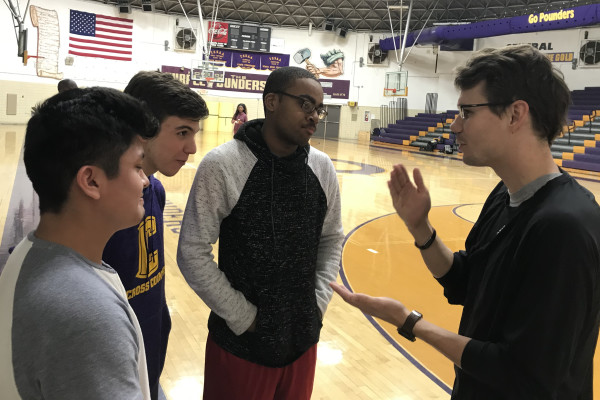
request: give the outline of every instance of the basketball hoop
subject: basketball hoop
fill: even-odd
[[[214,78],[208,77],[206,77],[205,80],[207,83],[207,87],[212,89],[213,85]]]
[[[408,71],[397,71],[395,72],[387,72],[385,77],[384,92],[384,96],[407,96],[408,90],[407,91]]]
[[[404,89],[390,88],[384,88],[383,91],[383,95],[386,97],[398,97],[407,96],[408,92],[408,88],[406,86]]]

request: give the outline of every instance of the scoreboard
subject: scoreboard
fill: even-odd
[[[269,52],[270,46],[271,28],[248,25],[233,24],[229,24],[228,48],[235,49],[266,52]]]
[[[271,27],[262,27],[254,25],[248,25],[220,22],[215,22],[214,27],[212,21],[209,21],[209,35],[208,39],[213,47],[227,48],[231,49],[264,52],[270,52]]]

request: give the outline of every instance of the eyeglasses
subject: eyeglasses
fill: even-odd
[[[510,103],[490,103],[470,104],[458,105],[459,110],[459,114],[462,119],[466,119],[465,114],[465,109],[477,107],[488,106],[506,106],[512,103],[513,102],[508,102]]]
[[[294,95],[284,92],[275,92],[280,94],[296,99],[299,103],[303,111],[307,114],[312,114],[316,110],[318,115],[318,119],[321,120],[325,118],[328,114],[326,110],[322,107],[318,107],[311,101],[302,97]]]

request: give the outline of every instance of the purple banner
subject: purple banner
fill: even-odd
[[[288,54],[284,54],[270,53],[264,54],[223,49],[213,48],[209,59],[212,61],[221,61],[226,63],[226,67],[230,68],[234,68],[238,67],[246,69],[269,70],[271,71],[281,67],[288,66],[290,57]]]
[[[268,75],[262,74],[252,74],[243,72],[239,73],[231,72],[225,72],[225,80],[221,83],[213,83],[211,88],[205,81],[192,81],[190,78],[190,69],[186,68],[170,66],[162,66],[162,72],[170,73],[177,79],[192,88],[201,89],[227,91],[262,94]],[[345,80],[321,79],[320,81],[326,99],[349,99],[350,81]]]
[[[211,49],[209,60],[214,61],[218,61],[225,62],[225,66],[228,67],[232,67],[232,53],[230,50],[218,49],[212,48],[214,49]]]
[[[232,67],[235,68],[251,69],[255,69],[260,70],[260,63],[261,59],[260,54],[254,53],[248,53],[234,52],[232,59]]]
[[[319,79],[322,86],[325,98],[340,99],[349,99],[350,81],[348,80],[341,80],[323,79]]]
[[[480,38],[522,33],[563,29],[594,25],[600,22],[600,4],[591,4],[582,6],[566,8],[547,12],[538,12],[526,15],[454,26],[438,26],[424,29],[422,32],[412,31],[407,36],[406,46],[413,46],[418,36],[418,44],[424,45],[431,44],[445,44],[455,40]],[[379,40],[381,50],[393,50],[395,40],[396,48],[400,48],[401,36]]]
[[[290,56],[287,54],[261,54],[260,59],[261,66],[261,70],[267,70],[272,71],[280,67],[289,66],[289,60]]]

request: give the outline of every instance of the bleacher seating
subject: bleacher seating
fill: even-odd
[[[551,147],[552,154],[557,164],[567,168],[600,172],[600,87],[587,87],[581,90],[572,90],[572,104],[568,111],[567,120],[569,125],[562,136],[556,139]],[[403,120],[399,120],[380,130],[379,136],[371,136],[371,141],[408,146],[431,150],[432,143],[435,143],[435,149],[444,151],[447,144],[455,148],[455,136],[450,130],[450,124],[459,112],[455,110],[449,110],[443,113],[435,114],[420,113],[413,117],[409,117]]]
[[[557,164],[567,168],[600,172],[600,87],[587,87],[582,90],[572,90],[572,103],[567,116],[569,126],[565,131],[562,137],[556,139],[551,147],[552,154]]]
[[[420,113],[413,117],[408,117],[403,120],[399,120],[385,128],[380,129],[379,135],[372,136],[371,141],[410,146],[417,147],[421,149],[430,149],[432,141],[436,141],[436,149],[444,151],[446,144],[454,147],[455,139],[449,128],[449,124],[454,120],[459,111],[447,111],[447,112],[435,114],[425,113]]]

